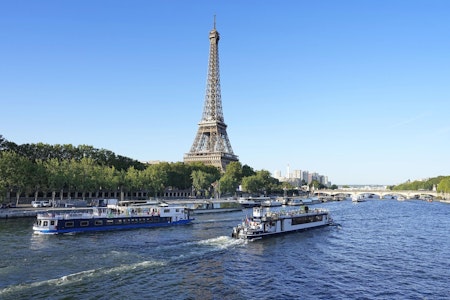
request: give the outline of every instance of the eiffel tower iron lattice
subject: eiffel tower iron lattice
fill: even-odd
[[[214,17],[214,28],[209,32],[210,45],[208,71],[206,91],[205,99],[202,117],[197,133],[189,153],[185,154],[184,159],[184,163],[201,162],[208,165],[212,165],[224,170],[229,163],[233,161],[238,161],[238,157],[233,152],[226,130],[227,126],[224,122],[222,107],[220,81],[218,44],[220,37],[219,33],[216,29]]]

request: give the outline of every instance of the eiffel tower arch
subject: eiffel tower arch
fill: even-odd
[[[184,163],[201,162],[208,165],[215,166],[224,171],[229,163],[234,161],[238,161],[238,157],[233,152],[226,130],[227,126],[224,121],[222,106],[220,83],[219,61],[218,44],[220,37],[219,33],[216,29],[214,18],[214,28],[209,32],[210,45],[208,69],[206,92],[202,118],[195,138],[189,153],[185,154],[184,159]]]

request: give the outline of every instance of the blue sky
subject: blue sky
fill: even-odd
[[[398,184],[405,181],[450,174],[450,86],[450,1],[379,0],[303,1],[188,1],[176,0],[130,1],[94,0],[60,1],[0,1],[0,134],[15,143],[84,144],[113,151],[118,154],[140,160],[181,161],[192,145],[202,113],[205,93],[209,45],[208,35],[213,26],[213,16],[217,14],[217,29],[221,36],[219,47],[223,109],[228,134],[234,151],[241,161],[257,170],[281,171],[284,176],[288,163],[291,170],[301,169],[326,175],[335,184]]]

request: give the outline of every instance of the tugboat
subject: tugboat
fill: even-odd
[[[93,207],[90,211],[78,212],[61,212],[51,211],[44,213],[38,213],[36,222],[33,226],[34,233],[41,234],[58,234],[82,232],[95,231],[103,231],[138,228],[171,226],[188,224],[195,219],[190,217],[190,210],[184,207],[170,207],[166,205],[132,206],[128,206],[108,205],[108,207]]]
[[[307,206],[303,206],[298,210],[269,211],[271,210],[263,207],[254,207],[252,216],[251,218],[247,218],[240,224],[233,228],[232,237],[242,239],[253,240],[265,237],[291,232],[300,231],[329,225],[333,225],[333,221],[328,210],[318,208],[311,210]]]

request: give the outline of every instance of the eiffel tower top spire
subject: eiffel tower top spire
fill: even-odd
[[[220,37],[219,33],[216,29],[216,19],[214,15],[214,28],[210,32],[209,36],[210,42],[210,48],[209,57],[208,72],[206,90],[205,100],[202,119],[201,122],[206,122],[217,121],[223,123],[224,121],[223,113],[222,108],[221,93],[220,80],[219,57],[218,44]]]
[[[185,154],[184,159],[184,163],[197,162],[203,162],[203,163],[216,166],[224,171],[228,163],[239,160],[233,152],[226,130],[227,126],[224,122],[222,107],[220,80],[218,43],[220,38],[219,32],[216,29],[216,20],[214,15],[214,26],[209,35],[210,45],[208,70],[205,99],[204,104],[202,118],[200,122],[198,131],[189,153]]]

